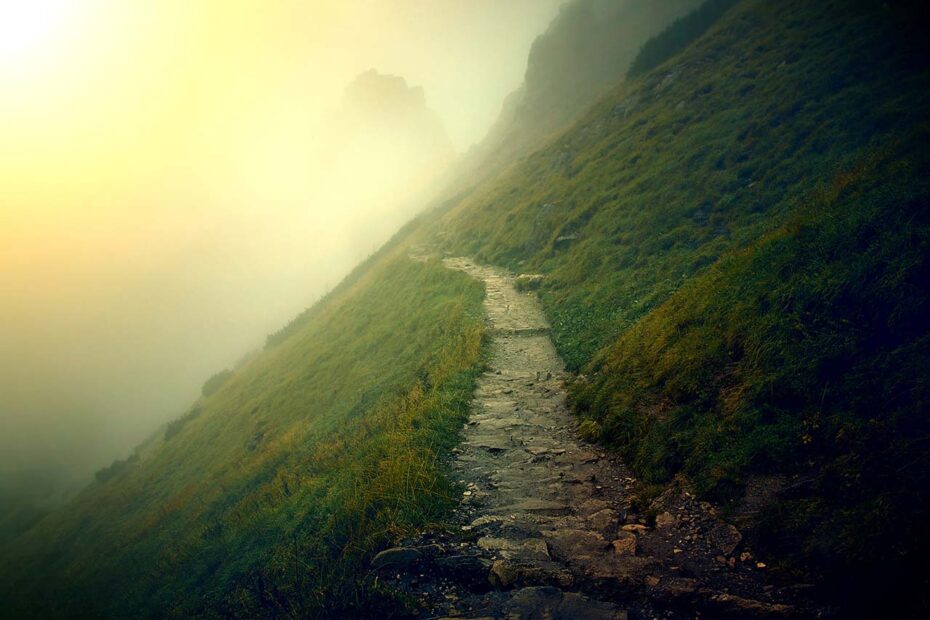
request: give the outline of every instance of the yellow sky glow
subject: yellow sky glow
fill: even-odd
[[[339,105],[345,85],[372,67],[424,88],[428,105],[439,114],[459,151],[481,138],[500,109],[502,98],[520,83],[531,42],[555,14],[559,0],[0,0],[0,468],[12,449],[27,451],[26,431],[44,432],[43,417],[80,422],[80,412],[96,411],[107,432],[85,431],[116,451],[136,442],[158,422],[176,416],[208,375],[229,364],[321,295],[395,230],[411,212],[390,211],[398,195],[410,189],[394,159],[365,146],[345,165],[320,173],[326,113]]]

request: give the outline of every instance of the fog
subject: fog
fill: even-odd
[[[53,471],[72,485],[129,450],[165,422],[180,415],[197,396],[205,379],[263,344],[265,338],[334,285],[414,212],[418,197],[456,156],[482,137],[498,113],[504,96],[521,83],[531,43],[557,13],[560,0],[389,0],[141,2],[37,0],[45,11],[4,17],[23,20],[26,36],[0,49],[0,299],[0,480],[36,470]]]

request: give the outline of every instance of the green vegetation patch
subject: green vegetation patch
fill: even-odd
[[[66,510],[55,512],[4,551],[3,590],[17,594],[3,609],[6,615],[140,617],[321,617],[378,615],[395,604],[367,576],[368,557],[398,536],[443,519],[458,496],[439,466],[457,441],[483,359],[482,284],[436,263],[415,263],[396,251],[373,263],[274,346],[242,368],[199,405],[201,409],[135,462],[85,490]]]
[[[753,543],[789,578],[825,583],[862,614],[868,603],[900,605],[928,586],[918,559],[926,556],[930,443],[927,420],[930,349],[927,190],[930,86],[923,5],[917,2],[743,0],[727,10],[701,37],[651,71],[626,82],[550,144],[470,195],[435,225],[450,249],[526,274],[543,274],[538,292],[552,323],[555,342],[570,368],[583,376],[573,392],[583,435],[616,445],[653,491],[682,472],[691,478],[703,496],[718,499],[756,526]],[[767,479],[769,505],[751,502],[746,490]]]
[[[848,597],[875,603],[895,592],[899,607],[910,575],[920,576],[919,566],[930,549],[930,536],[923,525],[930,517],[930,268],[930,151],[925,133],[910,150],[893,149],[839,175],[783,225],[742,250],[730,253],[626,332],[596,360],[591,377],[576,383],[572,395],[577,408],[596,423],[601,438],[619,447],[647,484],[667,482],[683,471],[704,495],[732,503],[738,517],[743,488],[753,475],[787,474],[757,540],[765,551],[808,568],[806,578],[817,575]]]

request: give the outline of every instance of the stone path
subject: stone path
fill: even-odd
[[[635,479],[619,460],[580,440],[567,407],[563,381],[568,377],[550,339],[548,325],[535,296],[515,290],[512,275],[459,258],[444,260],[448,268],[464,271],[486,284],[485,306],[493,339],[489,370],[478,381],[471,415],[452,466],[465,491],[455,519],[461,531],[428,533],[377,556],[373,562],[375,572],[418,604],[420,617],[596,619],[714,617],[774,617],[805,616],[798,591],[778,590],[764,583],[763,564],[755,561],[737,529],[721,520],[712,506],[695,500],[684,488],[672,488],[649,507],[656,516],[648,522],[631,509]]]

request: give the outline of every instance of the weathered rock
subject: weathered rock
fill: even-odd
[[[425,559],[432,559],[441,555],[444,551],[443,546],[436,544],[430,544],[414,547]]]
[[[581,503],[576,510],[577,513],[581,515],[590,515],[605,509],[610,508],[610,504],[604,500],[596,499],[589,499]]]
[[[619,523],[619,514],[614,510],[606,508],[589,516],[587,520],[593,528],[604,534],[615,531]]]
[[[626,536],[620,537],[613,541],[612,541],[611,545],[615,554],[620,555],[635,555],[637,548],[637,540],[635,535],[625,532],[620,532],[620,534],[626,534]]]
[[[693,598],[696,594],[700,585],[698,581],[694,579],[681,577],[669,577],[662,581],[658,589],[660,597],[669,601],[679,603]]]
[[[732,554],[742,540],[742,536],[738,529],[730,524],[720,523],[708,532],[706,536],[707,540],[724,555],[728,556]]]
[[[563,503],[545,500],[535,499],[528,499],[523,501],[496,509],[495,512],[508,514],[524,512],[529,513],[552,516],[565,515],[571,513],[571,508]]]
[[[546,544],[542,539],[535,539],[515,540],[504,538],[484,537],[479,539],[477,543],[479,548],[499,553],[503,557],[507,559],[534,560],[546,560],[550,559]]]
[[[506,589],[514,587],[520,587],[546,585],[556,586],[564,588],[572,585],[574,581],[573,575],[567,570],[552,562],[540,563],[526,563],[507,560],[497,560],[491,566],[489,578],[495,587]]]
[[[577,560],[591,561],[606,556],[610,544],[598,533],[590,530],[568,529],[545,532],[545,536],[551,547],[554,555],[559,558],[570,558]]]
[[[376,555],[371,562],[372,567],[377,570],[388,569],[403,569],[413,564],[422,559],[422,553],[415,548],[403,547],[397,547],[382,551]]]
[[[472,555],[453,555],[439,558],[434,562],[440,573],[450,579],[467,586],[489,586],[488,577],[492,561]]]
[[[665,512],[661,513],[656,517],[656,527],[659,529],[664,529],[672,527],[676,525],[677,521],[676,517],[669,512]]]

